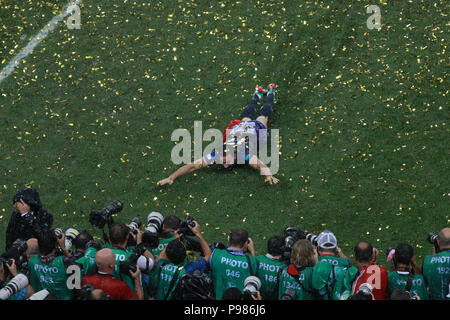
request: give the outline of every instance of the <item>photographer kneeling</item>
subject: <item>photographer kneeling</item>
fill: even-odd
[[[161,300],[180,299],[177,289],[179,283],[182,276],[188,272],[185,264],[187,256],[185,244],[182,239],[185,235],[181,233],[180,234],[178,229],[175,233],[175,239],[168,243],[167,247],[161,252],[158,258],[154,281],[153,283],[156,287],[156,299]],[[193,234],[197,237],[201,246],[204,257],[198,260],[199,264],[203,265],[202,261],[208,261],[211,254],[211,250],[208,244],[203,237],[200,231],[200,226],[196,221],[192,220],[188,227]],[[187,264],[193,269],[191,265],[197,262],[191,262]]]

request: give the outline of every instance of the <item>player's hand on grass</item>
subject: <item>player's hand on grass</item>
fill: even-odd
[[[279,179],[278,179],[273,176],[266,176],[265,181],[267,183],[271,185],[273,184],[277,184],[279,183]]]
[[[164,179],[163,179],[157,182],[157,186],[163,186],[167,184],[171,185],[172,183],[173,185],[173,180],[170,178],[166,178]]]

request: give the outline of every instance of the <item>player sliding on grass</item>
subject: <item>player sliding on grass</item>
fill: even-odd
[[[248,164],[255,169],[260,170],[261,174],[265,176],[265,181],[270,184],[275,184],[279,183],[279,179],[275,178],[266,164],[261,161],[256,155],[258,148],[249,148],[247,139],[251,136],[258,138],[258,146],[259,148],[260,136],[261,133],[263,143],[267,143],[267,131],[268,121],[273,111],[273,106],[276,99],[277,92],[275,84],[269,84],[266,92],[260,85],[256,86],[253,97],[243,110],[241,120],[232,120],[224,131],[223,138],[224,156],[214,151],[210,154],[194,161],[181,167],[168,177],[159,181],[156,185],[161,186],[168,184],[171,185],[175,179],[192,171],[214,164],[223,164],[224,168],[228,168],[234,164]],[[260,110],[260,115],[254,120],[258,103],[262,99],[265,94],[266,99]],[[234,150],[234,160],[226,155],[226,150]],[[237,152],[238,147],[242,146],[245,143],[245,152]]]

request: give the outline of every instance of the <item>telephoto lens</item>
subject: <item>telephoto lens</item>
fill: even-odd
[[[431,244],[435,244],[437,240],[438,235],[437,234],[433,232],[429,232],[427,236],[427,241]]]
[[[143,225],[138,217],[134,217],[128,225],[129,228],[132,233],[137,234],[138,229]]]
[[[9,297],[14,295],[28,286],[29,281],[26,275],[25,275],[21,273],[17,275],[7,284],[7,285],[0,290],[0,300],[7,300]]]
[[[160,212],[158,212],[154,211],[150,213],[149,214],[147,218],[147,226],[142,236],[142,240],[145,246],[152,249],[157,247],[159,243],[159,240],[158,235],[160,231],[164,218]]]
[[[61,239],[63,234],[63,230],[60,228],[56,228],[54,231],[56,236],[57,236],[58,239]]]
[[[248,276],[244,281],[244,287],[243,291],[244,295],[244,298],[248,300],[252,300],[251,296],[256,297],[257,297],[257,291],[259,291],[261,286],[261,282],[259,278],[255,276]]]
[[[70,250],[72,246],[74,240],[77,238],[80,233],[79,231],[73,228],[70,228],[66,230],[65,235],[65,246],[67,250]]]
[[[100,210],[92,210],[90,214],[89,221],[92,225],[101,229],[103,229],[104,225],[107,223],[109,224],[113,222],[112,215],[117,213],[121,211],[123,209],[123,205],[119,200],[115,200],[109,204],[104,208]]]
[[[46,289],[43,289],[39,291],[30,296],[27,300],[43,300],[49,296],[50,292],[50,291]]]
[[[310,241],[314,246],[315,246],[319,245],[317,243],[317,235],[313,234],[314,233],[307,232],[305,238],[306,236],[306,239]]]
[[[149,214],[147,218],[147,224],[146,231],[152,232],[153,233],[157,233],[159,232],[162,225],[164,219],[161,213],[159,212],[154,211],[150,213]]]
[[[373,287],[368,283],[365,283],[361,284],[358,290],[358,292],[362,292],[367,295],[371,295],[373,290]]]

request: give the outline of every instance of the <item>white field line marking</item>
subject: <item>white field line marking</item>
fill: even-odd
[[[73,0],[65,5],[60,13],[52,18],[46,25],[43,29],[40,30],[36,36],[32,38],[26,46],[16,55],[13,58],[0,72],[0,84],[4,80],[11,75],[15,68],[20,65],[22,60],[32,53],[35,47],[48,36],[48,34],[56,28],[58,23],[70,14],[69,7],[73,5],[77,5],[83,1],[81,0]]]

